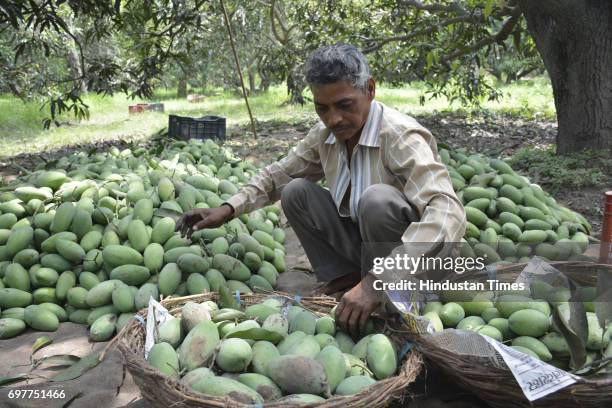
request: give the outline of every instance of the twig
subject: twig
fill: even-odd
[[[611,361],[612,361],[612,356],[608,357],[607,357],[597,360],[595,360],[590,363],[586,364],[579,368],[572,370],[571,373],[577,373],[577,372],[585,370],[585,369],[589,369],[597,365],[601,365],[601,366],[597,368],[604,368],[602,367]]]
[[[250,119],[253,133],[256,140],[257,136],[257,133],[255,124],[250,107],[246,90],[244,83],[244,79],[242,74],[238,57],[235,49],[233,35],[231,29],[230,23],[226,8],[224,2],[224,0],[220,0],[221,5],[223,10],[224,18],[226,25],[232,51],[235,61],[240,80],[243,95]]]

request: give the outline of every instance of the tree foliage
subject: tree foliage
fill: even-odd
[[[394,85],[417,79],[425,80],[432,95],[444,95],[465,104],[499,96],[485,73],[490,72],[500,79],[513,80],[543,66],[518,8],[512,1],[494,0],[421,1],[411,0],[262,0],[247,2],[227,0],[227,6],[249,92],[265,91],[272,83],[286,81],[291,102],[304,103],[302,92],[306,87],[303,75],[303,64],[309,53],[321,45],[342,41],[358,45],[368,54],[373,73],[381,80]],[[51,113],[46,126],[61,113],[70,111],[80,118],[89,114],[81,95],[86,91],[107,94],[123,92],[133,97],[151,98],[154,87],[161,82],[185,88],[186,83],[196,86],[211,84],[238,89],[237,77],[227,42],[227,35],[218,1],[192,0],[69,1],[63,0],[25,1],[4,1],[0,9],[0,88],[24,98],[43,97]]]
[[[299,22],[309,48],[313,49],[321,44],[342,41],[358,45],[368,55],[372,70],[378,78],[393,84],[400,84],[415,79],[425,80],[433,96],[444,95],[465,104],[477,102],[485,98],[498,98],[498,92],[487,77],[486,72],[511,78],[520,77],[522,72],[538,69],[542,66],[519,9],[512,1],[490,0],[449,1],[385,0],[331,1],[301,0],[291,7],[293,19]],[[506,62],[506,67],[500,65],[502,57]]]
[[[85,0],[74,1],[58,0],[14,0],[3,2],[0,6],[1,87],[23,98],[42,96],[49,108],[50,117],[44,122],[47,128],[62,113],[72,111],[79,118],[88,117],[88,108],[81,97],[84,90],[104,94],[123,92],[133,97],[151,97],[155,83],[162,75],[166,66],[183,58],[185,49],[175,49],[178,40],[189,30],[200,31],[208,8],[206,0],[155,0],[107,1]]]

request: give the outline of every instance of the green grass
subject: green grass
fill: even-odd
[[[467,116],[489,114],[502,114],[522,117],[526,119],[542,119],[555,120],[555,111],[552,90],[548,78],[538,77],[509,85],[501,84],[497,87],[503,92],[503,97],[497,101],[485,101],[480,108],[472,109],[467,109],[456,102],[450,104],[447,99],[442,97],[433,99],[426,98],[425,104],[421,105],[419,101],[420,97],[426,90],[426,85],[419,83],[400,88],[382,88],[377,90],[377,98],[388,105],[408,114],[419,115],[426,115],[438,112],[445,113],[459,113]]]
[[[9,95],[0,95],[0,158],[6,158],[23,153],[37,153],[54,150],[67,146],[86,144],[109,140],[122,140],[136,142],[145,140],[166,126],[168,113],[195,117],[211,114],[227,117],[228,127],[248,124],[248,114],[243,100],[240,96],[226,92],[208,90],[204,93],[208,95],[202,103],[190,103],[183,99],[178,100],[172,90],[159,89],[153,99],[165,103],[165,113],[147,113],[128,116],[128,106],[142,101],[129,99],[123,95],[108,97],[89,95],[84,99],[90,108],[90,119],[78,122],[68,115],[61,118],[63,125],[46,130],[42,129],[42,120],[46,115],[46,111],[41,111],[37,100],[25,103]],[[539,118],[554,120],[554,108],[549,81],[545,78],[536,78],[508,86],[500,85],[504,97],[501,101],[484,103],[478,111],[465,111],[457,104],[449,104],[445,98],[429,99],[421,106],[418,100],[425,89],[424,84],[416,83],[399,88],[380,86],[377,91],[377,99],[408,114],[415,115],[456,112],[467,115],[498,114],[518,115],[528,119]],[[268,93],[252,96],[249,100],[255,118],[261,122],[311,123],[316,117],[310,102],[301,107],[283,103],[287,100],[286,88],[281,85],[271,88]]]

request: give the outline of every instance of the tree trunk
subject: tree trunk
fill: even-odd
[[[265,92],[264,93],[268,91],[270,86],[270,77],[267,73],[266,70],[259,67],[258,69],[260,80],[259,88],[261,92]]]
[[[533,37],[551,79],[558,122],[557,153],[562,154],[588,149],[599,150],[606,149],[612,151],[612,3],[607,0],[544,0],[536,2],[527,0],[518,0],[527,22],[529,31]]]
[[[81,59],[80,50],[72,37],[65,33],[61,35],[67,51],[66,58],[71,76],[76,79],[75,86],[78,86],[78,91],[83,94],[87,93],[88,91],[86,80],[84,77],[86,69],[85,64]],[[77,21],[70,17],[66,21],[71,31],[75,31]]]
[[[269,90],[271,80],[270,76],[267,71],[266,66],[267,61],[267,57],[264,53],[264,55],[260,57],[256,64],[258,74],[260,79],[259,90],[264,93]]]
[[[255,94],[256,90],[255,77],[255,73],[253,69],[253,67],[249,67],[248,72],[247,70],[248,78],[249,90],[249,94]]]
[[[177,97],[180,98],[186,98],[187,96],[187,79],[183,77],[182,77],[178,79],[177,92]]]
[[[86,82],[83,77],[83,73],[82,68],[80,64],[80,58],[79,53],[76,47],[73,43],[71,39],[66,36],[67,52],[67,60],[70,72],[73,78],[78,78],[77,83],[79,83],[79,91],[82,93],[87,93],[88,90]]]
[[[288,102],[291,104],[297,104],[304,105],[305,100],[302,94],[306,87],[306,82],[304,76],[302,72],[302,65],[290,70],[287,77],[287,88],[290,98]]]

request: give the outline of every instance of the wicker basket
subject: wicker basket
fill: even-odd
[[[530,407],[571,408],[578,407],[599,408],[612,405],[612,378],[602,379],[583,379],[554,393],[533,402],[527,400],[512,373],[503,363],[495,363],[496,359],[484,358],[476,353],[461,353],[440,346],[434,335],[412,334],[411,338],[416,344],[417,349],[430,361],[467,390],[469,390],[493,407]],[[550,262],[550,264],[579,284],[595,284],[597,272],[602,271],[612,274],[612,265],[598,264],[583,262]],[[515,264],[496,268],[496,279],[507,282],[513,281],[528,264]],[[490,347],[491,352],[500,362],[501,358],[488,343],[484,347]]]
[[[144,326],[133,320],[118,336],[118,347],[123,355],[128,369],[141,391],[143,398],[153,407],[165,408],[210,407],[245,407],[249,406],[227,397],[206,396],[185,386],[179,381],[165,375],[148,364],[143,357],[145,334]],[[323,402],[304,405],[299,407],[343,408],[348,407],[380,407],[388,405],[392,399],[401,397],[407,386],[415,381],[422,368],[422,359],[419,353],[411,350],[400,368],[398,375],[378,382],[358,394],[351,396],[335,396]],[[203,302],[209,300],[217,301],[218,293],[211,292],[206,294],[170,299],[160,302],[173,314],[178,314],[180,306],[188,301]],[[326,314],[337,302],[331,297],[303,297],[300,305],[318,314]],[[269,294],[242,295],[241,299],[247,305],[258,303],[271,295],[294,298],[283,293],[273,292]],[[389,332],[389,336],[397,346],[402,346],[406,339]],[[287,407],[286,403],[272,403],[265,404],[266,407],[276,408]],[[146,319],[146,311],[140,311],[140,316]]]

